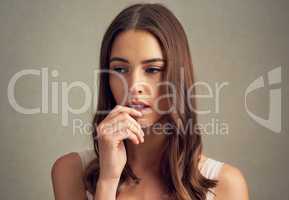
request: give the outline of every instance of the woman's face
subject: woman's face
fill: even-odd
[[[155,123],[162,115],[161,111],[165,111],[167,107],[167,103],[164,96],[162,97],[160,84],[162,76],[166,67],[161,48],[156,38],[148,32],[139,30],[130,30],[121,33],[117,36],[113,44],[111,54],[109,68],[115,73],[110,73],[109,80],[110,87],[116,102],[119,105],[127,106],[128,103],[139,101],[143,102],[149,105],[148,109],[142,110],[144,115],[141,117],[135,118],[140,124],[143,127],[149,126]]]

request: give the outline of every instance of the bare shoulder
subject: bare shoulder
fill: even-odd
[[[216,195],[216,200],[247,200],[249,199],[248,188],[245,178],[241,171],[236,167],[227,163],[224,163],[220,171],[218,178],[219,181],[215,191]]]
[[[55,199],[59,199],[63,200],[70,199],[85,199],[84,185],[82,181],[82,174],[83,176],[81,161],[79,156],[76,152],[72,152],[61,156],[57,158],[53,165],[51,169],[51,176],[54,193]]]

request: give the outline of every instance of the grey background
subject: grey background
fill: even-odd
[[[188,36],[197,80],[207,82],[214,87],[215,83],[226,82],[230,83],[222,91],[220,98],[220,112],[200,116],[200,123],[209,123],[213,117],[228,125],[229,131],[227,135],[213,134],[204,135],[205,152],[207,156],[235,165],[243,172],[248,183],[251,200],[289,199],[288,116],[288,106],[289,22],[288,1],[282,0],[270,1],[266,0],[220,1],[207,0],[197,1],[174,1],[161,1],[171,9],[183,24]],[[0,0],[0,28],[1,104],[1,113],[0,122],[1,132],[0,199],[54,199],[50,175],[51,167],[56,158],[65,153],[90,148],[92,144],[89,135],[73,129],[73,119],[81,119],[85,123],[89,123],[93,114],[92,107],[82,114],[69,114],[69,126],[63,127],[61,114],[52,114],[50,105],[48,113],[26,115],[15,111],[9,103],[7,95],[8,83],[13,75],[24,69],[40,69],[46,66],[50,71],[58,69],[59,77],[49,76],[49,89],[53,81],[59,84],[63,82],[84,81],[93,91],[93,70],[97,68],[100,44],[104,31],[117,13],[125,7],[137,1],[84,1],[66,0],[60,1]],[[250,118],[244,107],[244,94],[246,89],[253,80],[282,65],[282,84],[276,87],[282,87],[282,133],[276,133],[260,125]],[[17,82],[15,90],[18,103],[27,107],[41,106],[41,78],[36,76],[26,76]],[[268,88],[263,88],[248,97],[249,109],[260,117],[267,118],[268,108]],[[85,102],[82,89],[76,88],[70,92],[70,105],[74,108],[78,108]],[[213,99],[205,99],[198,102],[201,109],[214,109]],[[62,94],[60,89],[59,94],[59,103]],[[199,92],[208,93],[200,88]]]

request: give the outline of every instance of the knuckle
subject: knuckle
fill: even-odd
[[[124,134],[127,136],[131,134],[131,131],[126,127],[124,130]]]
[[[121,118],[126,118],[127,117],[125,112],[120,112],[120,114],[119,114]]]
[[[141,129],[141,125],[138,123],[136,124],[139,129]]]
[[[115,108],[116,110],[121,109],[121,106],[120,105],[116,105]]]
[[[124,112],[122,112],[122,113],[125,118],[129,118],[130,117],[128,113]]]
[[[132,123],[128,120],[126,120],[126,123],[128,128],[132,128],[133,130],[134,127]]]

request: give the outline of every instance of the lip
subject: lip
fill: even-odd
[[[126,106],[130,107],[139,111],[143,113],[144,114],[148,114],[152,112],[151,107],[148,103],[138,100],[133,100],[135,101],[131,101],[126,104]],[[140,109],[135,107],[131,107],[131,105],[144,105],[145,107]]]
[[[149,107],[151,106],[147,103],[139,100],[133,100],[135,101],[131,101],[126,104],[126,106],[135,105],[143,105],[146,107],[144,108]]]
[[[150,114],[152,111],[151,107],[145,107],[140,109],[136,108],[132,108],[140,112],[144,115]],[[136,117],[139,118],[143,118],[141,117]]]

